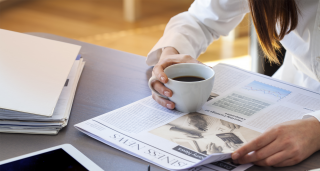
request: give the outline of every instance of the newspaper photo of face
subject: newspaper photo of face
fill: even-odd
[[[233,152],[247,142],[260,133],[220,119],[210,116],[198,113],[191,113],[183,116],[169,123],[148,132],[161,137],[176,143],[182,146],[198,152],[204,154],[220,153],[224,153]]]

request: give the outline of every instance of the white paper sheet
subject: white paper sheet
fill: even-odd
[[[14,133],[37,134],[57,134],[61,129],[67,125],[70,114],[73,101],[76,90],[85,62],[83,62],[83,58],[79,60],[75,61],[71,71],[68,76],[68,83],[66,83],[62,92],[59,98],[58,105],[55,109],[54,113],[52,117],[47,117],[38,115],[34,115],[22,113],[18,113],[14,118],[12,115],[4,114],[0,114],[0,132],[9,133]]]
[[[66,79],[81,47],[77,45],[47,39],[25,34],[0,29],[0,77],[1,81],[0,86],[0,108],[12,110],[45,116],[51,116],[57,103],[59,97],[64,85]]]

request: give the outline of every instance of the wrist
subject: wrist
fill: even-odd
[[[318,140],[314,141],[317,143],[315,144],[317,148],[317,150],[320,150],[320,123],[318,119],[314,117],[311,117],[304,120],[307,120],[310,125],[312,125],[312,130],[310,130],[316,134],[313,136],[317,137],[316,139]]]
[[[173,47],[165,47],[163,48],[162,49],[162,55],[172,55],[179,54],[179,52]]]

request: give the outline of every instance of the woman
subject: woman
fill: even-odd
[[[163,71],[168,66],[179,63],[199,63],[196,59],[207,47],[212,41],[217,39],[221,36],[225,36],[240,23],[246,13],[250,12],[252,17],[261,46],[266,56],[270,62],[279,63],[276,57],[276,50],[280,46],[275,42],[280,41],[287,51],[283,65],[281,67],[273,77],[320,92],[320,4],[319,0],[198,0],[193,3],[188,11],[173,17],[167,25],[164,35],[150,52],[147,59],[147,64],[154,65],[153,73],[160,81],[154,82],[153,86],[160,93],[168,97],[172,96],[172,91],[162,85],[169,80]],[[279,167],[297,164],[308,157],[312,154],[320,149],[320,110],[306,115],[302,119],[283,123],[270,129],[254,140],[235,151],[232,155],[232,159],[236,162],[243,164],[252,162],[255,164],[263,166],[275,166]],[[153,98],[161,105],[170,109],[174,109],[174,103],[153,94]]]

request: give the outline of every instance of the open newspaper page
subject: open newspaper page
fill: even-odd
[[[225,120],[259,132],[263,132],[275,125],[287,121],[299,119],[302,119],[303,115],[320,109],[320,94],[307,89],[259,74],[243,70],[236,67],[222,64],[219,64],[213,68],[217,72],[213,90],[213,94],[218,97],[211,100],[204,105],[201,113]],[[233,135],[223,135],[227,137]]]
[[[169,110],[156,103],[150,96],[143,99],[105,114],[75,125],[81,131],[94,138],[120,150],[132,155],[169,170],[182,170],[211,163],[206,169],[218,167],[224,164],[222,162],[216,163],[212,163],[222,160],[230,158],[231,147],[225,148],[225,141],[215,135],[232,131],[222,124],[221,120],[210,116],[198,113],[193,113],[189,114],[183,113],[173,110]],[[241,138],[234,138],[238,141],[244,142],[245,139],[240,140],[243,136],[235,132]],[[233,167],[237,166],[227,162],[223,166]],[[199,167],[198,170],[205,170]],[[250,166],[246,164],[246,168]]]
[[[231,66],[223,64],[219,64],[214,67],[216,74],[214,86],[208,102],[204,105],[202,110],[194,113],[183,113],[173,110],[169,110],[156,103],[151,97],[148,97],[108,113],[78,124],[75,126],[81,131],[94,138],[122,151],[169,170],[207,171],[214,170],[243,170],[251,166],[250,164],[246,165],[236,165],[230,162],[231,153],[246,143],[257,137],[268,128],[276,124],[290,120],[301,119],[304,114],[320,109],[318,104],[320,103],[320,94],[297,86],[293,85],[259,74],[247,71]]]

